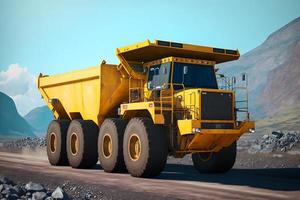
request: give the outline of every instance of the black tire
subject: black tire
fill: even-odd
[[[123,145],[124,160],[128,171],[132,176],[137,177],[153,177],[159,175],[164,168],[167,160],[168,150],[167,137],[163,127],[164,126],[154,125],[151,119],[147,118],[132,118],[128,124],[125,131]],[[133,141],[140,141],[137,146],[133,146],[132,149],[130,144],[137,144]],[[136,151],[139,152],[135,157],[136,153]]]
[[[124,162],[123,153],[123,140],[124,132],[126,125],[125,121],[121,119],[111,118],[105,120],[102,124],[99,132],[98,141],[98,154],[100,163],[105,172],[124,172],[126,171],[126,167]]]
[[[74,168],[90,168],[94,166],[98,161],[97,148],[98,126],[91,120],[72,120],[68,129],[67,136],[67,154],[70,165]]]
[[[193,153],[192,156],[193,163],[195,168],[201,173],[224,173],[230,170],[233,166],[235,162],[236,158],[236,141],[229,146],[222,149],[218,152],[214,153]]]
[[[50,122],[50,123],[47,130],[47,134],[46,138],[47,144],[47,154],[49,162],[51,165],[60,166],[64,166],[69,165],[66,149],[66,142],[67,132],[70,122],[69,120],[54,120]]]

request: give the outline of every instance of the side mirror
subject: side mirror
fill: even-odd
[[[183,70],[183,74],[186,75],[188,72],[188,66],[184,66]]]

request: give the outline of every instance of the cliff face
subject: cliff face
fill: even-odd
[[[23,117],[21,117],[17,111],[14,101],[10,97],[5,94],[1,92],[0,93],[0,138],[10,138],[25,137],[29,136],[30,137],[35,137],[34,132],[33,134],[33,129],[27,122]]]
[[[223,64],[219,66],[221,73],[231,76],[237,75],[241,73],[246,72],[249,78],[250,104],[250,110],[255,119],[263,118],[276,113],[280,112],[287,107],[290,107],[299,103],[300,101],[300,52],[300,18],[298,18],[271,34],[264,43],[244,55],[237,61]]]
[[[257,104],[267,113],[272,114],[285,108],[288,106],[292,106],[300,102],[300,39],[294,43],[294,44],[289,50],[289,54],[285,60],[282,65],[270,71],[267,78],[267,81],[258,99],[257,100]]]

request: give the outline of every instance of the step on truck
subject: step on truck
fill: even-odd
[[[99,161],[105,172],[127,172],[136,177],[151,177],[159,175],[163,171],[168,156],[181,158],[187,154],[192,154],[192,160],[195,167],[200,173],[217,173],[229,171],[234,164],[236,157],[236,142],[242,134],[254,131],[254,122],[249,119],[249,115],[241,121],[237,118],[236,94],[233,89],[221,89],[218,84],[215,64],[236,60],[240,56],[238,50],[223,49],[157,40],[153,42],[147,40],[143,42],[116,49],[116,55],[120,62],[116,65],[108,64],[104,61],[97,66],[85,69],[51,76],[40,74],[38,78],[38,88],[43,98],[54,115],[55,119],[49,125],[47,132],[47,155],[51,165],[69,165],[74,168],[91,168]]]

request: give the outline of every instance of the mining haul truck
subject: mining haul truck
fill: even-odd
[[[234,89],[223,89],[218,86],[215,64],[221,63],[238,59],[240,55],[238,50],[225,49],[156,40],[152,42],[148,40],[143,42],[116,49],[116,55],[120,62],[116,65],[104,62],[94,67],[51,76],[40,74],[38,78],[38,88],[42,96],[55,118],[49,125],[47,132],[47,155],[51,165],[69,165],[74,168],[91,168],[99,161],[105,172],[127,172],[136,177],[151,177],[159,175],[164,169],[168,155],[180,158],[191,153],[193,164],[200,173],[217,173],[229,171],[234,164],[236,157],[236,142],[242,134],[254,131],[254,123],[248,117],[242,120],[237,119],[236,94]]]

